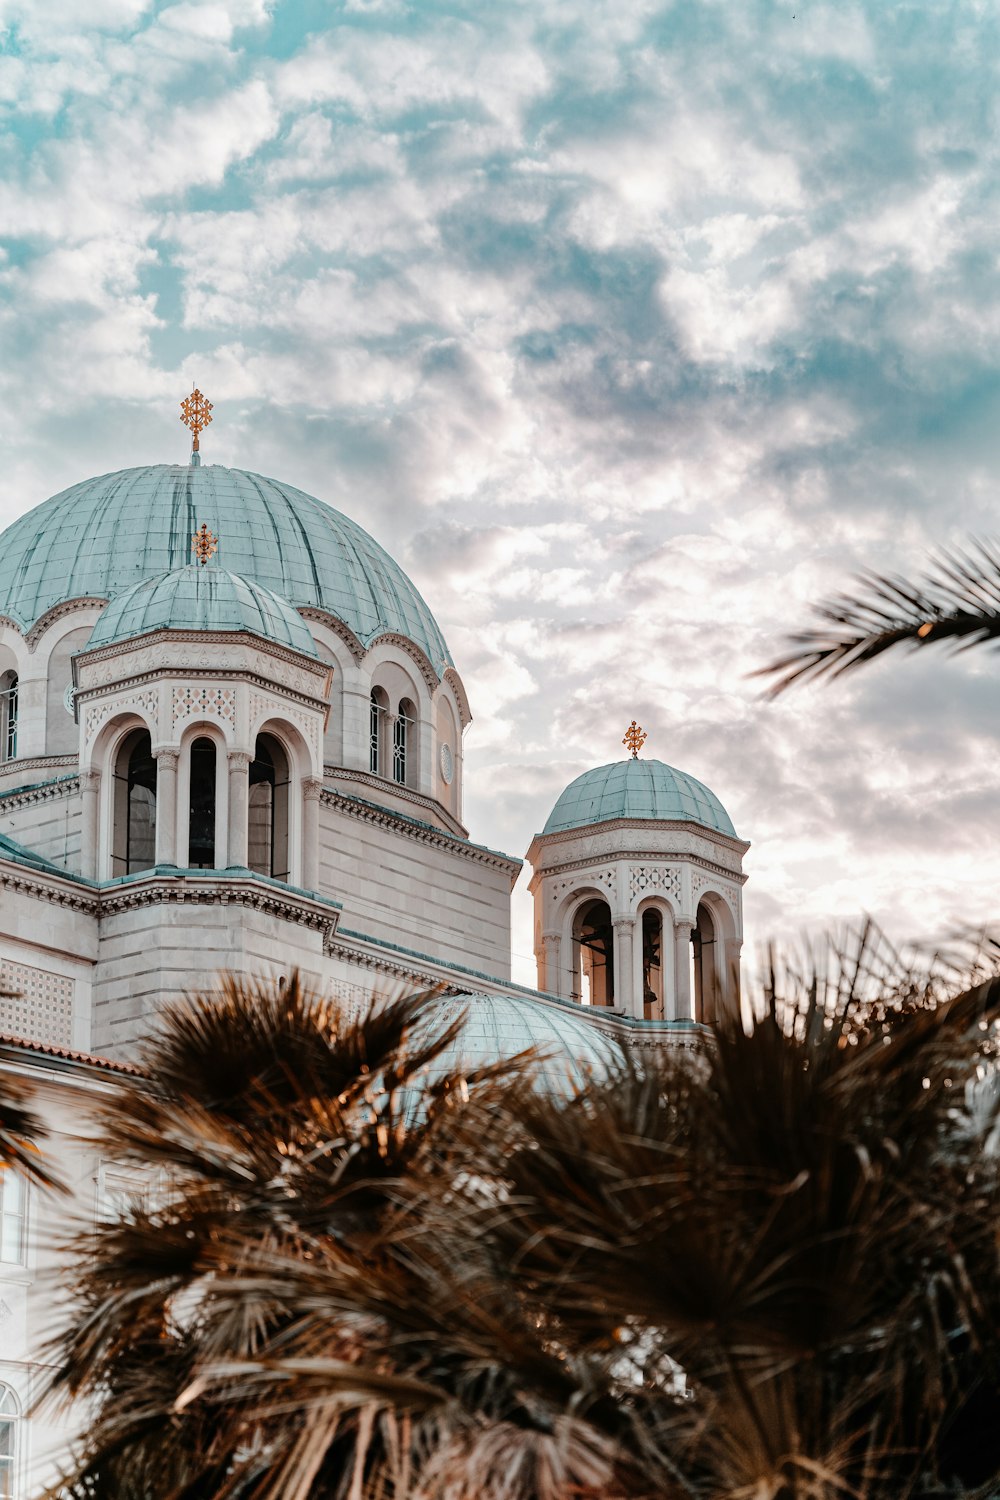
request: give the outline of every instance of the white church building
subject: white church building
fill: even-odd
[[[108,1214],[130,1185],[86,1143],[88,1106],[112,1088],[165,1002],[225,971],[280,978],[292,970],[349,1006],[401,988],[440,986],[443,1004],[468,1013],[460,1047],[470,1062],[538,1047],[553,1077],[577,1077],[604,1057],[609,1033],[635,1046],[691,1045],[737,995],[744,843],[716,796],[693,777],[639,753],[644,735],[632,724],[626,758],[587,772],[568,785],[529,848],[538,990],[511,982],[510,897],[522,860],[476,843],[463,823],[464,734],[473,717],[461,678],[428,605],[388,553],[353,520],[286,483],[201,461],[197,438],[212,410],[197,391],[183,405],[195,435],[190,463],[149,465],[85,480],[24,514],[0,535],[0,1073],[30,1077],[52,1134],[47,1150],[73,1189],[72,1207],[0,1171],[0,1500],[27,1500],[65,1441],[48,1418],[26,1417],[42,1373],[37,1350],[50,1318],[52,1245],[71,1216]]]

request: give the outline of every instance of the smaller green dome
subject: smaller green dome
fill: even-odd
[[[698,780],[657,760],[631,758],[589,770],[572,782],[559,797],[543,829],[546,834],[622,819],[692,822],[732,837],[737,837],[732,822],[718,798]]]
[[[579,1007],[566,1002],[558,1006],[529,998],[469,992],[441,998],[437,1003],[443,1019],[450,1021],[465,1011],[465,1022],[459,1035],[431,1065],[431,1076],[442,1076],[453,1067],[473,1068],[510,1059],[532,1048],[537,1054],[537,1082],[543,1091],[557,1095],[570,1095],[583,1085],[590,1075],[604,1076],[613,1068],[618,1050]]]
[[[141,636],[156,630],[213,631],[246,631],[306,655],[317,656],[316,648],[306,622],[289,603],[261,585],[223,569],[194,563],[144,579],[113,598],[98,618],[87,645],[88,650]]]

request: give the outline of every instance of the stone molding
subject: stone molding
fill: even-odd
[[[97,890],[80,889],[68,874],[65,881],[56,875],[41,875],[15,863],[0,860],[0,889],[23,895],[84,913],[95,918],[99,915],[99,900]]]
[[[458,707],[462,731],[469,726],[473,718],[469,701],[462,682],[455,667],[448,666],[445,671],[442,679],[450,688],[455,698]]]
[[[744,885],[749,877],[740,870],[717,862],[704,855],[688,851],[672,843],[670,853],[651,853],[648,847],[642,850],[628,849],[604,851],[595,857],[561,860],[550,865],[536,867],[529,889],[534,889],[536,883],[570,872],[594,870],[608,859],[627,861],[637,869],[648,869],[654,863],[682,860],[686,864],[709,872],[711,877],[723,879],[731,884]]]
[[[315,606],[298,606],[298,613],[307,621],[311,620],[325,625],[345,642],[356,662],[360,663],[365,654],[365,646],[347,624],[332,614]]]
[[[751,846],[749,842],[706,828],[687,819],[663,820],[620,818],[579,828],[535,835],[527,856],[537,868],[550,871],[569,865],[575,852],[578,861],[589,862],[628,858],[644,861],[699,855],[708,862],[735,874],[739,873],[743,857]],[[565,848],[565,858],[555,851]],[[714,850],[714,858],[705,851]]]
[[[77,775],[43,783],[37,786],[21,789],[15,789],[8,793],[0,793],[0,805],[5,811],[35,804],[58,798],[76,795],[81,791],[81,776]]]
[[[386,828],[421,843],[449,850],[473,861],[515,876],[521,868],[521,861],[471,843],[457,836],[415,821],[389,810],[339,792],[324,786],[321,800],[326,805],[341,813],[372,825]]]
[[[75,751],[67,754],[18,757],[0,763],[0,778],[33,768],[46,769],[60,767],[75,768],[79,758]]]
[[[403,634],[392,632],[386,632],[369,643],[368,652],[373,651],[378,646],[385,644],[396,646],[413,660],[417,666],[430,693],[433,694],[441,680],[429,659],[420,647]]]
[[[82,596],[76,599],[62,602],[54,606],[40,616],[26,633],[25,637],[30,653],[34,651],[41,638],[51,625],[64,616],[85,609],[102,608],[109,602],[104,598]]]
[[[331,936],[324,939],[324,956],[345,961],[354,966],[410,983],[415,983],[425,986],[441,983],[431,972],[401,962],[395,959],[356,948]],[[450,987],[453,993],[459,993],[457,987]]]
[[[99,914],[104,917],[153,905],[241,905],[322,932],[325,938],[334,932],[341,914],[293,892],[281,892],[253,881],[225,875],[219,871],[219,878],[186,880],[183,874],[172,876],[155,875],[112,890],[101,890],[97,895]]]
[[[142,635],[123,641],[109,643],[78,654],[81,668],[88,675],[101,664],[125,657],[137,658],[132,668],[132,676],[165,666],[176,667],[175,648],[220,646],[267,655],[270,667],[276,661],[286,664],[309,676],[325,678],[331,665],[246,630],[220,631],[175,630],[156,627]],[[181,668],[212,666],[211,661],[179,662]],[[236,670],[254,671],[253,666]]]
[[[394,782],[370,772],[327,764],[323,766],[325,780],[350,780],[369,786],[378,791],[387,790],[416,805],[438,813],[451,825],[450,831],[460,838],[465,838],[467,833],[463,825],[449,813],[436,799],[407,786]]]

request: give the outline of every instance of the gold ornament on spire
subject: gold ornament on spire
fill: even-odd
[[[190,429],[193,436],[193,452],[199,452],[199,435],[212,421],[213,404],[207,400],[196,386],[190,395],[181,402],[181,422]]]
[[[192,536],[192,549],[195,553],[200,564],[204,566],[217,550],[218,544],[218,538],[211,533],[206,523],[203,523],[199,530]]]
[[[623,745],[631,750],[632,758],[638,759],[638,753],[647,739],[647,734],[633,719],[622,741]]]

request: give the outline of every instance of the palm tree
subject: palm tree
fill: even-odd
[[[103,1117],[104,1150],[162,1175],[146,1201],[82,1238],[73,1318],[57,1349],[57,1389],[94,1401],[97,1413],[62,1493],[113,1500],[389,1500],[566,1500],[600,1496],[836,1500],[996,1494],[1000,1476],[1000,1289],[996,1250],[1000,1101],[991,1076],[999,1033],[1000,980],[903,965],[869,928],[821,962],[773,962],[749,1032],[729,1023],[704,1053],[625,1056],[568,1100],[534,1087],[533,1058],[471,1073],[460,1069],[431,995],[375,1006],[353,1021],[294,981],[284,992],[243,984],[175,1006],[146,1052],[147,1083],[126,1079]]]
[[[0,1078],[0,1173],[9,1168],[18,1170],[47,1188],[60,1188],[58,1177],[42,1161],[39,1145],[47,1133],[40,1119],[30,1107],[31,1092],[26,1083],[10,1074],[2,1074]],[[0,1043],[0,1061],[4,1060],[6,1050]],[[0,991],[0,998],[6,998]]]
[[[770,693],[775,696],[796,682],[845,673],[875,659],[888,650],[947,644],[961,650],[1000,637],[1000,554],[995,545],[977,541],[969,551],[942,551],[926,574],[915,583],[898,577],[862,572],[857,593],[837,595],[815,607],[820,625],[789,637],[792,649],[757,674],[774,678]]]

